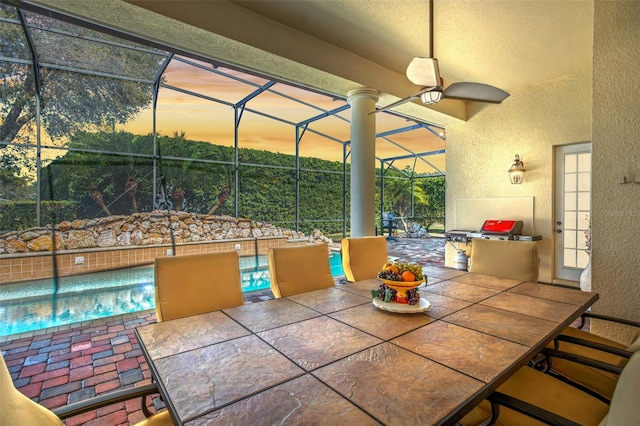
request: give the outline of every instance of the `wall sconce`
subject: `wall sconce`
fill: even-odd
[[[514,163],[508,171],[510,178],[512,184],[521,184],[524,179],[524,171],[525,173],[524,165],[520,158],[516,153]]]

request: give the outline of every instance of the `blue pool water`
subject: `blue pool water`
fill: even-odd
[[[0,286],[0,336],[7,335],[85,321],[127,313],[136,312],[154,308],[154,267],[148,266],[59,278],[56,292],[54,279],[39,280],[27,283],[6,284]],[[269,275],[266,256],[251,256],[240,259],[242,285],[243,293],[270,288]],[[332,253],[330,257],[331,272],[334,277],[344,275],[341,264],[341,256],[337,253]]]

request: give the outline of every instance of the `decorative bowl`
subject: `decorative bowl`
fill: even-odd
[[[424,280],[410,282],[406,281],[394,281],[380,278],[383,283],[397,292],[396,296],[395,303],[402,303],[407,304],[408,300],[407,291],[416,288],[426,281]]]

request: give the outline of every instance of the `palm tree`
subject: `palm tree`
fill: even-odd
[[[384,193],[385,197],[384,202],[385,210],[394,212],[402,221],[405,229],[407,229],[405,218],[412,218],[416,215],[416,211],[423,210],[429,203],[429,198],[421,186],[416,184],[415,179],[416,175],[408,165],[401,174],[388,171],[384,181]]]

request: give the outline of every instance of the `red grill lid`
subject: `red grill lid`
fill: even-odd
[[[482,232],[491,233],[509,234],[518,235],[522,232],[523,221],[505,220],[486,220],[482,227]]]

